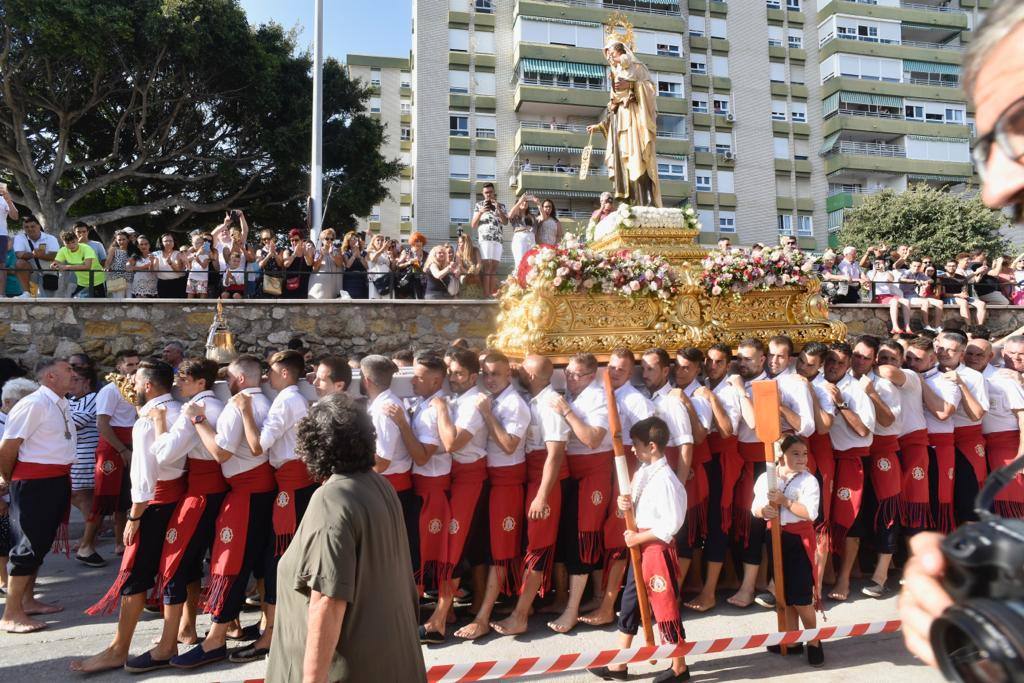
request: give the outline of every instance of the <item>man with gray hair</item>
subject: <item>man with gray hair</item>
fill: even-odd
[[[841,287],[835,303],[859,303],[860,291],[860,282],[863,274],[857,259],[857,249],[852,246],[847,246],[842,251],[842,259],[838,265],[839,274],[845,278],[846,291],[844,293]]]
[[[178,341],[169,341],[164,347],[161,353],[162,360],[170,365],[175,372],[177,372],[178,367],[185,357],[185,352],[183,344]]]
[[[0,439],[2,439],[8,415],[18,401],[35,391],[40,386],[35,382],[26,378],[12,378],[3,384],[2,391],[0,395]],[[11,546],[11,528],[9,511],[10,497],[9,493],[0,495],[0,587],[6,592],[8,583],[7,566],[8,557]]]
[[[1008,0],[1002,0],[989,10],[985,21],[973,35],[964,68],[964,87],[974,106],[977,135],[972,154],[976,168],[982,180],[981,196],[985,204],[994,209],[1011,209],[1015,222],[1021,222],[1024,205],[1024,114],[1024,10],[1024,3]],[[940,548],[941,535],[921,533],[910,541],[913,554],[905,569],[900,608],[905,642],[912,653],[933,666],[937,664],[929,640],[930,624],[952,601],[941,585],[944,561]],[[1017,342],[1010,347],[1024,353],[1024,343]],[[1014,367],[1024,359],[1018,355]]]

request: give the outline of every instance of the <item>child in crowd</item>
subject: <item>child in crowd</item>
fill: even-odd
[[[768,521],[769,527],[781,520],[781,538],[785,596],[787,607],[787,629],[796,630],[798,616],[805,629],[816,628],[815,608],[820,604],[820,597],[817,593],[817,570],[814,560],[816,545],[813,523],[818,514],[820,495],[819,483],[807,470],[808,448],[799,436],[789,434],[781,442],[781,454],[777,461],[775,488],[769,491],[767,473],[761,474],[755,483],[751,510],[754,515]],[[807,658],[810,666],[819,667],[825,663],[820,639],[807,642]],[[787,646],[787,654],[798,654],[803,651],[803,644]],[[772,567],[772,538],[768,535],[768,567]],[[778,653],[782,650],[777,645],[766,648],[771,652]]]
[[[665,459],[665,451],[669,438],[669,428],[663,419],[653,416],[635,423],[629,430],[633,451],[642,464],[633,477],[630,495],[619,495],[618,501],[619,510],[635,510],[636,532],[624,531],[627,548],[640,547],[642,556],[641,565],[654,620],[658,626],[663,643],[677,643],[685,639],[678,606],[678,568],[674,537],[684,523],[687,507],[686,491]],[[630,648],[641,624],[636,582],[630,563],[622,596],[618,624],[619,634],[618,649]],[[690,676],[684,657],[672,658],[671,667],[663,671],[654,679],[655,683],[663,683],[689,680]],[[590,671],[605,680],[628,680],[626,665],[610,665]]]
[[[187,254],[189,265],[189,273],[186,285],[186,293],[188,298],[207,298],[209,289],[209,279],[210,249],[202,233],[196,230],[192,235],[192,245]]]
[[[221,295],[222,299],[242,299],[245,290],[246,276],[245,269],[242,264],[242,257],[240,252],[235,251],[230,253],[228,260],[228,268],[225,272],[223,278],[224,289]]]

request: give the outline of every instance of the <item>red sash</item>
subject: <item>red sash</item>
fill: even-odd
[[[119,571],[113,583],[107,592],[101,599],[86,610],[86,614],[93,616],[100,614],[111,614],[115,612],[120,601],[121,591],[131,574],[139,546],[139,533],[137,533],[130,544],[126,545]],[[157,481],[153,498],[149,501],[149,505],[164,505],[178,502],[186,492],[186,477],[183,476],[173,480]]]
[[[486,469],[490,483],[489,512],[490,543],[492,566],[504,568],[503,592],[510,595],[516,593],[516,589],[522,576],[522,565],[521,542],[524,511],[524,486],[526,479],[526,463],[511,466]]]
[[[524,561],[524,570],[529,571],[542,571],[543,577],[539,591],[542,597],[550,582],[562,502],[561,486],[556,482],[547,499],[548,514],[541,520],[527,519],[527,549]],[[525,506],[531,505],[541,486],[544,468],[547,458],[547,449],[529,452],[526,456],[527,484]],[[564,457],[558,480],[568,478],[568,467]]]
[[[274,476],[277,483],[278,492],[273,511],[273,526],[276,539],[275,554],[281,556],[287,548],[297,528],[297,510],[295,500],[295,491],[317,484],[310,476],[308,469],[302,460],[289,460],[274,471]]]
[[[612,463],[612,451],[592,454],[567,456],[568,463],[571,477],[578,481],[579,490],[578,501],[578,539],[581,562],[585,564],[596,564],[603,554],[603,528],[611,495]]]
[[[954,433],[928,433],[929,445],[934,448],[938,477],[938,518],[935,522],[938,530],[946,535],[955,528],[953,498],[954,491],[955,445]]]
[[[846,535],[856,519],[862,503],[864,475],[862,459],[870,456],[869,447],[856,447],[850,449],[833,451],[837,467],[834,493],[832,497],[831,520],[828,526],[829,545],[832,553],[844,553]]]
[[[16,460],[10,481],[20,481],[66,477],[70,478],[71,465],[45,464]],[[52,553],[63,553],[70,558],[69,522],[70,510],[70,499],[65,502],[65,509],[63,518],[59,526],[51,549]]]
[[[812,468],[809,460],[808,469],[812,474],[817,473],[821,476],[821,498],[823,522],[823,528],[827,530],[827,526],[831,518],[831,499],[834,488],[836,465],[830,435],[827,433],[821,434],[814,432],[807,439],[809,455],[813,457],[814,467]]]
[[[739,454],[736,437],[723,438],[718,432],[710,432],[707,437],[707,443],[712,454],[718,454],[722,475],[721,508],[721,528],[724,533],[728,533],[732,525],[734,491],[743,467],[743,460]]]
[[[693,443],[692,464],[685,486],[687,493],[688,508],[687,513],[688,543],[691,547],[695,545],[698,539],[705,538],[707,534],[707,515],[709,491],[709,487],[705,465],[711,458],[711,450],[706,438],[702,443]]]
[[[930,496],[928,480],[929,464],[928,446],[929,442],[927,430],[921,429],[898,437],[902,462],[902,488],[904,500],[904,514],[902,525],[911,529],[933,529],[934,523],[931,517]]]
[[[902,478],[900,463],[898,458],[899,444],[898,436],[892,435],[874,435],[872,444],[869,450],[871,458],[870,477],[878,504],[874,524],[875,529],[890,528],[907,515],[903,509]]]
[[[747,442],[737,441],[738,451],[743,463],[739,478],[736,483],[733,496],[733,513],[732,528],[737,538],[743,541],[746,548],[749,537],[754,481],[754,464],[758,462],[765,462],[764,445],[760,442]]]
[[[208,495],[223,493],[229,489],[219,463],[211,460],[188,458],[187,487],[186,495],[181,499],[172,516],[166,533],[159,566],[159,573],[155,594],[161,596],[167,584],[173,577],[204,513]]]
[[[824,612],[818,587],[818,568],[816,562],[816,542],[814,524],[809,520],[804,520],[799,522],[787,524],[781,527],[782,532],[798,536],[804,549],[811,566],[813,582],[812,590],[813,602],[815,610]],[[767,521],[767,529],[772,529],[774,520]]]
[[[983,484],[988,475],[988,465],[986,457],[985,440],[980,424],[955,428],[953,434],[955,447],[967,460],[971,466],[979,487]]]
[[[275,490],[274,470],[268,463],[264,462],[256,467],[227,479],[230,489],[225,498],[216,521],[216,533],[211,556],[210,578],[200,602],[201,608],[216,615],[223,610],[225,600],[232,583],[239,575],[243,562],[247,537],[249,532],[249,512],[252,494],[271,492]],[[270,530],[254,529],[253,533],[266,533]]]
[[[422,499],[419,523],[420,551],[421,565],[417,573],[417,583],[421,591],[425,587],[435,587],[440,590],[449,585],[453,568],[447,561],[448,533],[444,532],[450,527],[451,514],[448,496],[452,480],[449,475],[434,477],[412,474],[414,492]],[[436,586],[428,585],[428,579],[435,582]]]
[[[94,479],[94,497],[88,521],[95,522],[107,515],[112,514],[116,511],[121,491],[122,480],[126,467],[122,457],[107,440],[100,436],[95,454]],[[120,441],[130,448],[132,443],[132,427],[111,427]]]
[[[481,458],[470,464],[463,464],[453,460],[451,474],[451,490],[450,497],[451,519],[448,529],[447,556],[448,562],[453,569],[460,565],[475,511],[487,477],[486,458]]]
[[[669,544],[659,541],[650,541],[641,547],[641,558],[642,578],[645,583],[655,621],[658,627],[663,643],[677,643],[683,641],[683,631],[679,611],[676,591],[679,569],[674,544]]]
[[[383,475],[393,487],[397,494],[411,489],[413,488],[411,471],[408,471],[400,473]]]
[[[1020,442],[1020,431],[1011,431],[997,432],[984,435],[987,457],[990,469],[994,472],[1016,458]],[[995,510],[1000,516],[1015,518],[1024,518],[1024,475],[1018,473],[995,497]]]

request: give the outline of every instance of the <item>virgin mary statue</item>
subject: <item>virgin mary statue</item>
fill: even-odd
[[[656,130],[656,90],[647,67],[636,58],[632,50],[622,42],[613,39],[605,46],[604,53],[610,67],[611,75],[610,99],[601,122],[588,127],[588,132],[600,131],[607,137],[605,161],[612,179],[615,198],[633,205],[662,207],[655,150]]]

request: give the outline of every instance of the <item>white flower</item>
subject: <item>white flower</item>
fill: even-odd
[[[716,285],[711,290],[712,295],[717,296],[721,295],[722,293],[722,289],[720,286]]]
[[[563,283],[563,279],[560,277],[555,277],[553,281],[553,285],[558,288]]]
[[[634,292],[638,291],[641,287],[640,283],[634,280],[629,283],[629,285],[630,289]]]

